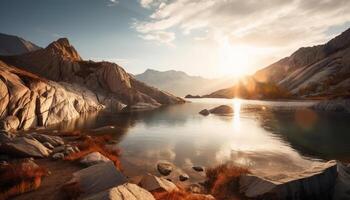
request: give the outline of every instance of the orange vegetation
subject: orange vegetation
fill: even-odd
[[[202,195],[190,193],[183,190],[178,190],[176,191],[169,192],[163,191],[152,191],[152,195],[154,196],[156,200],[213,200],[205,195]]]
[[[249,171],[245,168],[235,166],[226,164],[223,164],[223,165],[216,166],[218,167],[208,169],[206,172],[207,177],[206,186],[210,192],[216,199],[225,200],[232,200],[241,199],[239,195],[239,177],[240,175],[249,173]]]
[[[71,154],[66,157],[65,156],[65,160],[71,160],[69,161],[77,160],[92,152],[98,152],[110,159],[110,160],[114,162],[115,166],[120,170],[121,170],[121,164],[119,158],[120,154],[120,150],[111,150],[106,148],[105,145],[110,139],[111,141],[111,137],[107,135],[103,136],[86,136],[84,135],[80,137],[80,141],[77,145],[80,150],[80,152],[74,153]]]
[[[43,168],[38,166],[30,161],[28,162],[18,162],[0,166],[0,200],[7,199],[13,196],[34,190],[39,188],[41,184],[41,178],[47,174],[47,170]]]

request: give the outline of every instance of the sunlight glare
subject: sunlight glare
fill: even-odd
[[[240,126],[240,116],[241,104],[241,100],[237,98],[236,97],[233,101],[234,111],[233,121],[233,125],[235,130],[239,130]]]

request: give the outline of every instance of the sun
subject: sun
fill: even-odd
[[[252,67],[254,57],[257,53],[257,49],[253,47],[244,45],[231,45],[229,41],[226,39],[221,42],[219,50],[219,69],[222,74],[238,77],[241,77],[250,73],[249,69]]]

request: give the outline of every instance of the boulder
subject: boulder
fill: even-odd
[[[202,110],[198,113],[204,116],[208,116],[210,114],[209,110],[205,109]]]
[[[203,172],[204,170],[204,168],[200,166],[193,166],[192,169],[198,172]]]
[[[19,119],[15,116],[7,116],[4,120],[0,121],[0,129],[4,130],[5,131],[12,131],[17,130],[18,126],[19,128],[20,123]]]
[[[111,160],[109,159],[101,154],[102,153],[97,152],[93,152],[83,157],[80,161],[80,163],[84,164],[85,165],[90,166],[101,163],[105,162],[109,162]]]
[[[149,191],[159,190],[163,190],[169,192],[176,190],[178,190],[177,186],[173,183],[163,178],[154,176],[155,175],[148,174],[144,176],[143,176],[139,184],[142,187]]]
[[[338,177],[336,181],[333,198],[335,200],[341,200],[350,199],[350,164],[345,164],[338,162],[337,167],[338,173]]]
[[[337,176],[337,166],[335,161],[328,161],[330,162],[318,164],[309,169],[299,173],[287,174],[282,174],[270,176],[265,176],[263,177],[252,174],[242,175],[239,179],[239,187],[240,192],[249,198],[260,198],[264,199],[273,197],[277,199],[289,199],[293,200],[312,199],[332,199],[332,193]]]
[[[3,144],[0,148],[0,152],[16,156],[33,157],[47,157],[52,152],[39,142],[37,140],[24,137],[17,137],[10,141]]]
[[[231,107],[227,105],[223,105],[216,107],[208,111],[213,114],[223,115],[225,114],[229,114],[233,113],[233,111],[232,107]]]
[[[183,174],[179,175],[179,180],[181,181],[185,181],[189,179],[189,176],[186,174]]]
[[[127,182],[126,177],[114,166],[113,162],[107,162],[98,164],[89,167],[76,172],[73,174],[73,178],[67,184],[74,183],[78,183],[79,186],[84,195],[88,195],[97,193],[108,189],[114,187],[121,185]]]
[[[173,165],[171,163],[165,162],[161,162],[157,164],[157,168],[160,174],[164,175],[165,176],[169,175],[172,171],[173,169]]]
[[[47,142],[42,143],[44,146],[51,150],[55,148],[54,147],[51,143]]]
[[[46,143],[46,142],[51,144],[53,146],[55,146],[53,147],[59,146],[64,144],[64,142],[62,138],[58,136],[53,136],[42,134],[34,133],[30,133],[32,134],[28,134],[37,140],[42,143]]]
[[[65,157],[63,153],[56,153],[52,155],[52,158],[55,160],[61,160]]]
[[[9,132],[0,132],[0,144],[3,143],[11,141],[12,139],[16,137],[15,135]]]
[[[130,183],[125,183],[127,184],[120,185],[116,187],[111,188],[102,192],[86,197],[84,200],[155,200],[152,194],[146,190],[134,184]]]

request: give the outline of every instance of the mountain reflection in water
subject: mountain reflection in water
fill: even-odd
[[[156,110],[138,113],[110,114],[102,113],[83,117],[78,120],[52,128],[68,130],[86,130],[111,125],[117,128],[104,133],[112,134],[122,151],[122,163],[126,172],[130,176],[146,172],[156,173],[155,164],[161,160],[166,160],[174,163],[178,168],[179,173],[184,171],[195,179],[201,177],[190,168],[194,165],[209,167],[228,162],[236,163],[245,165],[252,169],[261,173],[294,172],[307,168],[323,159],[333,159],[350,160],[350,145],[346,144],[350,139],[349,128],[350,115],[335,113],[317,113],[313,111],[298,108],[310,105],[314,102],[279,102],[219,99],[191,99],[192,103],[164,107]],[[198,114],[199,110],[212,108],[223,104],[232,106],[235,110],[233,115],[224,116],[212,115],[205,117]]]

